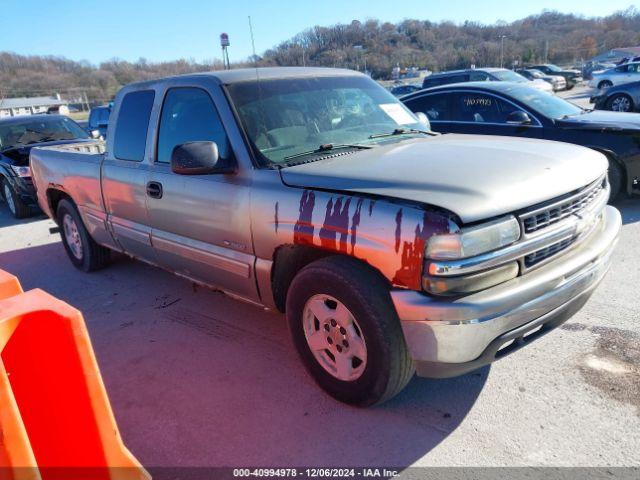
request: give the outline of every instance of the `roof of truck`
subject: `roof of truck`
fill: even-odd
[[[344,76],[363,75],[353,70],[332,68],[312,67],[269,67],[265,68],[247,68],[209,72],[205,74],[217,77],[222,83],[227,84],[256,80],[259,75],[260,80],[267,80],[287,78],[330,76]]]
[[[195,73],[179,75],[152,80],[132,83],[125,86],[123,90],[139,89],[157,84],[170,79],[179,78],[183,79],[188,78],[194,78],[211,77],[216,79],[223,84],[231,84],[248,81],[265,80],[269,80],[289,78],[317,77],[328,76],[334,77],[339,76],[364,76],[364,74],[353,70],[333,68],[311,67],[268,67],[264,68],[248,68]]]

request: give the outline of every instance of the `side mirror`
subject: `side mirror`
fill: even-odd
[[[175,146],[172,152],[170,164],[173,172],[177,174],[184,175],[224,174],[234,172],[234,168],[227,165],[219,156],[218,148],[216,142],[206,141],[194,141],[185,143]]]
[[[426,130],[431,130],[430,122],[428,117],[425,113],[421,112],[416,112],[415,114],[419,121],[427,127]]]
[[[91,138],[95,139],[99,139],[100,137],[100,131],[96,129],[97,130],[91,130],[90,133]]]
[[[512,112],[507,116],[506,122],[507,124],[522,125],[527,125],[532,123],[531,119],[527,113],[519,110]]]

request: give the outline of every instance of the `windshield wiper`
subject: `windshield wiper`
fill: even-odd
[[[432,136],[435,134],[432,132],[416,129],[406,129],[398,128],[390,132],[374,134],[369,136],[370,139],[401,135],[412,134],[424,134]]]
[[[357,149],[368,149],[373,148],[373,146],[357,144],[333,144],[329,143],[320,145],[317,149],[298,153],[288,156],[284,157],[284,160],[288,160],[305,156],[326,152],[338,149],[344,149],[348,148]]]

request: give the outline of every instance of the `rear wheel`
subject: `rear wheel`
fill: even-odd
[[[601,90],[604,89],[611,87],[613,85],[611,81],[607,80],[603,80],[598,84],[597,88]]]
[[[91,237],[85,227],[75,205],[67,199],[60,200],[57,210],[57,217],[63,245],[72,263],[79,269],[86,272],[97,270],[107,265],[110,258],[110,250],[97,244]]]
[[[402,390],[413,376],[414,370],[395,309],[392,304],[388,286],[368,267],[353,259],[336,256],[320,259],[302,269],[295,277],[288,292],[286,308],[287,318],[294,344],[305,366],[320,387],[340,401],[360,406],[366,406],[386,401]]]
[[[632,98],[626,94],[621,93],[619,94],[614,94],[608,99],[607,104],[608,110],[622,112],[632,112],[634,107]]]
[[[29,216],[31,212],[30,208],[21,200],[17,194],[13,189],[7,180],[3,180],[0,182],[2,185],[2,195],[11,213],[16,219],[20,219],[25,218]]]

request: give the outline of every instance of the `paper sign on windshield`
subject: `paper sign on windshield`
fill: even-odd
[[[416,119],[404,109],[401,105],[394,103],[390,103],[388,104],[379,104],[379,107],[391,118],[399,125],[403,125],[416,123]]]

